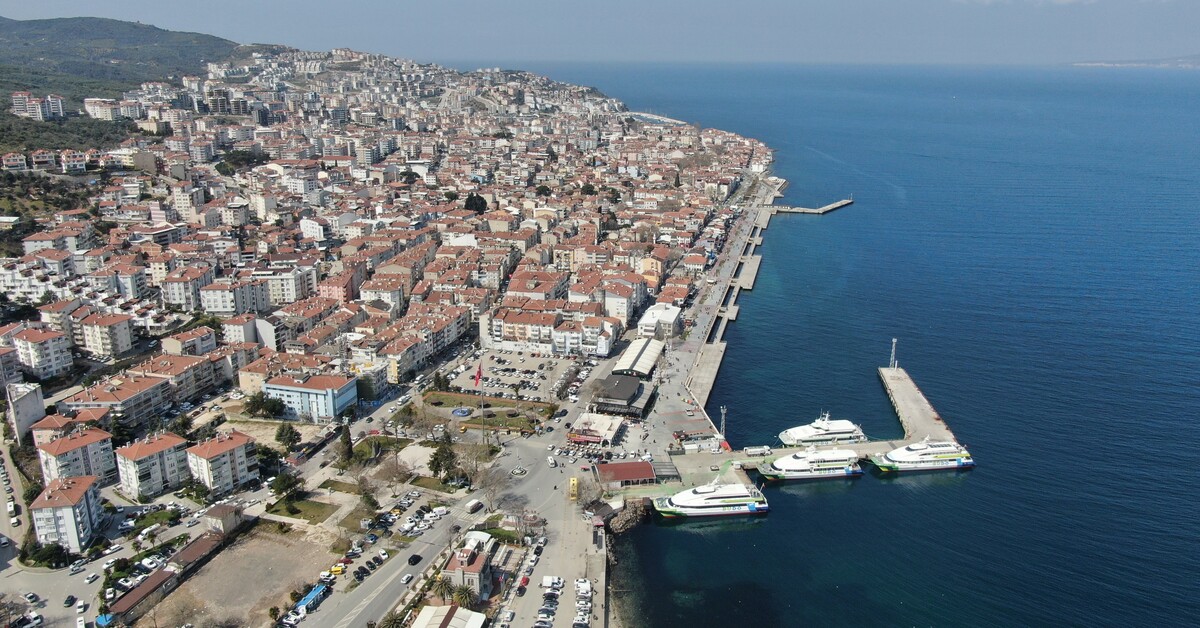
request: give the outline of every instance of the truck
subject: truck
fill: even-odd
[[[484,504],[480,500],[476,499],[472,499],[465,504],[465,507],[468,513],[474,513],[478,511],[484,507]]]
[[[752,456],[768,456],[773,452],[769,446],[754,446],[745,448],[744,451],[745,455]]]
[[[563,582],[562,578],[554,576],[544,576],[541,583],[541,588],[558,588],[562,586]]]

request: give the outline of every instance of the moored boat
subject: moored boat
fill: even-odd
[[[817,420],[811,423],[791,428],[780,433],[778,437],[781,442],[788,446],[821,445],[864,442],[867,440],[860,426],[848,420],[840,419],[830,419],[829,412],[824,412]]]
[[[661,516],[669,518],[722,516],[731,515],[766,514],[769,510],[769,506],[764,496],[757,488],[738,483],[726,484],[712,483],[682,491],[669,497],[661,497],[653,500],[653,507]]]
[[[975,463],[971,455],[964,446],[952,441],[932,441],[927,438],[920,442],[911,444],[871,458],[872,463],[882,471],[887,472],[964,469],[974,467]]]
[[[819,451],[811,446],[808,450],[781,457],[770,462],[758,465],[757,470],[763,478],[773,481],[855,477],[863,475],[863,471],[858,462],[859,456],[857,452],[845,449]]]

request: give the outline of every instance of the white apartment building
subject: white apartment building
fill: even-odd
[[[344,410],[357,402],[357,379],[331,375],[316,375],[299,378],[281,376],[270,379],[262,386],[265,396],[283,401],[287,409],[288,418],[306,420],[316,422],[327,422]]]
[[[128,426],[140,426],[153,420],[157,421],[161,419],[163,411],[169,406],[172,393],[169,383],[166,379],[122,376],[108,379],[60,401],[56,407],[61,414],[95,408],[107,410],[112,413],[112,420],[118,420]]]
[[[125,495],[132,498],[153,497],[174,489],[180,486],[191,477],[187,461],[187,440],[170,432],[151,435],[116,450],[116,460],[119,477],[119,489]]]
[[[241,281],[223,279],[201,288],[200,293],[202,308],[207,312],[218,316],[227,317],[252,312],[267,311],[271,309],[270,294],[267,281],[260,279]]]
[[[309,272],[295,267],[287,269],[274,269],[254,271],[253,275],[254,279],[266,279],[268,286],[268,294],[271,305],[280,306],[296,302],[304,299],[311,295],[315,288],[315,281],[310,281]]]
[[[187,462],[191,475],[207,487],[213,495],[225,494],[259,477],[259,467],[253,438],[234,430],[226,433],[220,433],[215,437],[187,449]]]
[[[200,293],[202,287],[212,284],[214,280],[214,274],[212,268],[206,267],[188,266],[174,270],[168,273],[162,282],[162,292],[164,303],[176,306],[185,311],[192,311],[200,309],[202,304]]]
[[[40,379],[48,379],[67,372],[71,368],[72,362],[69,351],[70,341],[67,336],[60,332],[47,329],[27,329],[13,335],[13,343],[18,352],[18,359],[27,372]]]
[[[47,480],[81,476],[97,476],[104,481],[110,479],[115,475],[116,469],[112,447],[111,434],[98,428],[90,428],[75,432],[41,445],[37,446],[43,477]]]
[[[97,478],[93,476],[82,476],[50,481],[46,488],[30,506],[31,517],[38,542],[45,544],[58,544],[73,553],[82,553],[90,544],[92,538],[98,535],[105,519],[101,505]]]
[[[131,350],[133,345],[133,337],[132,316],[120,314],[92,314],[83,319],[80,323],[83,331],[83,349],[99,357],[112,357],[121,355]]]
[[[408,281],[403,277],[396,275],[378,275],[360,285],[360,299],[365,302],[377,300],[385,302],[394,307],[402,307],[404,298],[404,292],[408,285]]]

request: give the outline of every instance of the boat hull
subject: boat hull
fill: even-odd
[[[934,463],[913,463],[909,464],[892,462],[882,459],[872,459],[872,462],[879,471],[886,473],[894,473],[920,471],[948,471],[969,469],[975,467],[975,462],[970,459],[963,460],[959,459],[948,461],[948,464]]]
[[[666,519],[697,519],[730,516],[749,516],[766,515],[769,511],[769,507],[759,507],[754,510],[744,509],[740,510],[713,512],[704,512],[700,513],[676,510],[663,510],[655,509],[660,516]]]
[[[758,469],[759,475],[768,481],[774,482],[831,479],[839,479],[861,477],[864,473],[862,468],[856,465],[852,468],[829,472],[814,472],[808,471],[802,472],[798,471],[794,472]]]
[[[866,437],[855,437],[851,436],[843,437],[834,437],[814,439],[797,439],[792,437],[785,431],[778,434],[778,440],[786,446],[793,447],[820,446],[843,444],[850,444],[867,442]]]

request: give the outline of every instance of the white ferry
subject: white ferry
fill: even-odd
[[[780,433],[778,437],[781,442],[788,446],[818,445],[865,442],[867,439],[860,426],[848,420],[831,420],[828,412],[824,412],[819,419],[809,424],[791,428]]]
[[[656,498],[652,505],[661,516],[668,518],[703,517],[714,516],[757,514],[765,514],[770,510],[765,498],[757,488],[738,483],[730,484],[711,484],[686,490],[669,497]]]
[[[975,463],[970,454],[964,447],[954,441],[931,441],[927,438],[921,442],[912,444],[899,448],[880,456],[873,457],[872,462],[882,471],[886,472],[961,469],[974,467]]]
[[[859,456],[855,451],[843,449],[819,451],[812,447],[805,451],[781,457],[769,463],[763,463],[758,466],[758,471],[761,476],[770,481],[814,479],[854,477],[861,476],[863,471],[858,462]]]

